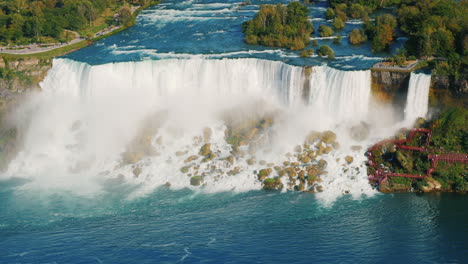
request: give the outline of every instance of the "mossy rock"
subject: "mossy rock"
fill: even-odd
[[[194,176],[190,178],[190,184],[193,186],[200,186],[202,183],[202,177],[200,176]]]
[[[328,154],[334,149],[330,146],[329,146],[325,147],[325,149],[323,151],[324,154]]]
[[[310,157],[308,156],[304,156],[303,158],[302,156],[301,162],[305,164],[312,162],[311,161]]]
[[[345,161],[349,164],[353,162],[354,160],[355,159],[351,156],[346,156],[345,159]]]
[[[227,172],[227,174],[231,176],[234,175],[238,175],[236,174],[240,173],[241,169],[240,167],[235,167],[234,169]]]
[[[188,173],[190,168],[190,166],[185,166],[183,167],[179,170],[183,173]]]
[[[203,158],[201,162],[203,163],[208,162],[212,160],[217,157],[214,153],[209,153],[209,154],[204,157],[206,158]]]
[[[185,158],[184,163],[188,163],[194,161],[198,159],[198,156],[196,155],[193,155],[189,156],[186,160]]]
[[[318,164],[320,169],[322,169],[326,168],[328,164],[325,160],[321,159]]]
[[[234,156],[230,155],[232,156],[228,156],[225,160],[231,164],[232,165],[233,165],[235,160]]]
[[[253,158],[251,158],[246,161],[248,165],[249,165],[251,166],[255,164],[255,159]]]
[[[278,177],[274,177],[276,178],[271,178],[265,179],[265,181],[263,183],[263,189],[266,190],[282,190],[284,187],[282,183],[280,178]]]
[[[314,131],[310,132],[306,137],[305,142],[307,144],[312,144],[319,139],[321,135],[320,132]]]
[[[324,132],[323,132],[321,136],[321,141],[327,144],[331,144],[335,141],[337,137],[335,133],[329,130]]]
[[[206,156],[210,154],[211,152],[211,144],[207,143],[208,144],[205,144],[200,148],[199,155],[204,156]]]
[[[271,174],[273,170],[271,168],[267,168],[265,169],[261,169],[258,173],[257,178],[258,176],[258,180],[262,181],[266,178]]]

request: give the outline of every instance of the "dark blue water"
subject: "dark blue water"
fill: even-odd
[[[429,194],[425,195],[407,194],[382,195],[357,201],[344,196],[329,207],[324,207],[312,194],[263,192],[203,194],[185,190],[174,191],[163,188],[143,197],[127,200],[122,192],[111,192],[95,197],[75,197],[65,194],[48,195],[14,190],[9,182],[0,182],[0,249],[0,263],[289,263],[465,263],[468,251],[468,196],[448,194]]]
[[[287,0],[267,1],[253,0],[250,6],[240,7],[240,1],[229,0],[225,1],[215,0],[165,0],[163,3],[143,11],[138,18],[136,25],[122,33],[112,36],[67,56],[69,58],[93,64],[100,64],[114,62],[174,58],[191,58],[195,56],[207,58],[257,58],[282,61],[293,65],[310,66],[328,63],[334,67],[342,69],[367,69],[384,57],[390,56],[386,53],[374,54],[370,51],[370,44],[352,45],[348,43],[347,37],[352,30],[362,26],[362,21],[348,21],[344,29],[337,31],[336,35],[344,36],[341,44],[333,44],[333,39],[324,39],[319,37],[318,28],[320,24],[331,26],[331,21],[326,21],[324,13],[328,5],[328,1],[315,1],[314,5],[309,5],[310,15],[316,31],[311,37],[317,39],[319,45],[329,45],[334,49],[337,59],[332,62],[318,56],[314,56],[310,58],[300,58],[300,52],[246,44],[243,40],[244,36],[241,30],[242,23],[252,18],[259,8],[259,4],[291,3]],[[405,39],[400,37],[392,47],[392,51],[403,46]],[[317,50],[319,46],[312,46],[312,42],[307,48]],[[382,12],[391,12],[386,9]]]

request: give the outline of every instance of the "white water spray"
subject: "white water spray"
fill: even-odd
[[[254,59],[234,59],[212,60],[202,59],[129,62],[91,66],[87,64],[64,59],[56,59],[53,67],[41,85],[44,91],[29,98],[16,112],[18,126],[23,130],[21,151],[2,177],[23,177],[32,179],[36,187],[65,189],[77,192],[94,192],[100,188],[100,182],[108,178],[122,178],[141,185],[140,191],[149,191],[168,182],[174,188],[190,187],[190,177],[180,171],[189,156],[197,155],[204,142],[196,139],[202,137],[204,128],[210,128],[212,132],[210,143],[216,158],[209,163],[196,162],[192,167],[205,176],[203,189],[208,191],[245,190],[260,189],[261,185],[254,171],[264,168],[265,164],[247,164],[246,159],[255,155],[250,153],[243,159],[236,160],[232,165],[239,172],[234,175],[225,173],[229,170],[226,158],[230,156],[231,146],[225,140],[225,124],[221,115],[227,111],[246,112],[253,117],[269,112],[278,113],[269,145],[275,147],[262,150],[255,154],[257,160],[264,159],[277,165],[285,160],[285,153],[293,150],[296,145],[303,143],[304,137],[310,131],[331,129],[337,133],[341,147],[321,157],[328,162],[328,174],[322,178],[325,191],[317,197],[329,201],[335,199],[345,191],[357,196],[373,193],[367,182],[364,152],[370,141],[356,141],[349,136],[349,127],[368,120],[370,97],[370,71],[340,71],[324,66],[314,67],[310,76],[306,78],[304,69],[279,62]],[[151,155],[140,157],[133,163],[122,163],[122,156],[135,139],[148,124],[155,125],[148,140],[153,149]],[[343,158],[348,155],[355,157],[353,164],[347,164]],[[361,150],[350,151],[354,144],[362,146]]]
[[[411,125],[417,118],[421,117],[426,118],[428,110],[429,89],[431,82],[431,75],[420,73],[411,73],[408,90],[407,101],[405,109],[405,123]]]

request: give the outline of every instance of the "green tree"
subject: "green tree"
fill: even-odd
[[[332,28],[324,25],[320,25],[318,30],[321,37],[329,37],[333,35],[333,31]]]
[[[345,26],[345,24],[340,18],[336,17],[338,18],[334,18],[332,24],[334,28],[339,30],[344,28]]]
[[[349,42],[354,45],[357,45],[362,43],[366,41],[367,38],[366,38],[365,34],[362,29],[354,28],[356,29],[353,29],[349,36]]]

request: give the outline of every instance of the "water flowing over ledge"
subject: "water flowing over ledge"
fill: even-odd
[[[321,156],[328,165],[322,184],[324,191],[316,196],[325,201],[332,201],[344,193],[350,193],[357,198],[364,194],[371,195],[375,192],[368,186],[364,152],[365,148],[379,137],[391,135],[392,129],[377,129],[384,118],[374,111],[370,86],[370,71],[341,71],[325,66],[306,68],[288,65],[281,62],[256,59],[226,59],[218,60],[196,59],[175,59],[107,64],[94,66],[66,59],[55,59],[53,68],[41,84],[42,92],[29,98],[15,113],[18,126],[24,130],[22,149],[3,176],[13,175],[33,179],[34,186],[46,189],[65,189],[80,193],[94,193],[100,190],[107,179],[126,180],[140,185],[139,192],[147,192],[168,183],[174,188],[190,187],[190,178],[182,171],[189,158],[197,155],[204,142],[199,140],[208,128],[210,132],[209,142],[216,157],[207,164],[194,164],[192,168],[204,176],[204,191],[248,191],[262,188],[256,174],[265,164],[247,162],[250,159],[267,160],[274,164],[281,164],[289,152],[302,143],[310,131],[334,130],[341,146]],[[239,115],[241,122],[267,115],[274,115],[274,125],[261,138],[265,143],[254,151],[247,145],[240,148],[248,154],[234,162],[236,175],[226,173],[232,146],[226,142],[226,115]],[[122,157],[138,136],[142,137],[142,130],[146,131],[143,140],[153,148],[152,153],[123,164]],[[367,136],[358,140],[351,135],[362,126],[373,131],[373,138]],[[346,156],[354,157],[352,163],[344,161]]]

